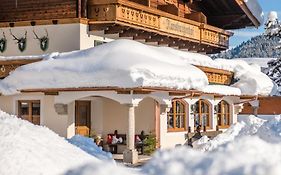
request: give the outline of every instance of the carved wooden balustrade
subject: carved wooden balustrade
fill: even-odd
[[[0,79],[2,79],[9,75],[10,73],[11,72],[15,70],[17,68],[23,65],[24,65],[35,62],[43,60],[39,58],[37,59],[26,59],[22,58],[22,59],[3,60],[0,60]]]
[[[206,75],[208,78],[210,84],[215,84],[226,85],[230,85],[232,81],[234,74],[233,72],[225,70],[213,68],[201,66],[194,65],[203,71]]]
[[[228,48],[229,44],[229,37],[233,34],[222,29],[181,17],[164,12],[163,11],[136,3],[124,0],[88,0],[88,15],[90,27],[91,30],[105,30],[105,33],[123,33],[130,29],[138,29],[130,36],[137,36],[141,33],[146,32],[150,32],[153,34],[143,39],[149,39],[153,37],[153,35],[161,35],[160,39],[165,36],[173,40],[173,43],[179,43],[175,45],[180,47],[186,45],[195,45],[189,42],[199,43],[208,47],[210,46],[214,49],[219,49],[223,50]]]

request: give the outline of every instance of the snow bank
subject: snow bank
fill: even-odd
[[[113,161],[112,154],[110,152],[106,152],[102,151],[102,148],[97,146],[91,138],[84,137],[79,135],[76,135],[67,141],[70,143],[78,147],[86,152],[91,155],[92,155],[97,158],[101,160],[108,161]]]
[[[233,125],[224,132],[216,137],[214,139],[210,140],[206,137],[202,137],[202,138],[193,143],[194,148],[199,150],[202,151],[210,151],[215,149],[221,145],[231,142],[232,142],[237,138],[239,138],[243,136],[255,135],[262,125],[264,124],[265,120],[256,117],[252,115],[248,116],[243,118],[245,119]]]
[[[270,121],[266,121],[252,116],[250,116],[241,122],[234,125],[225,132],[210,140],[206,137],[202,137],[195,145],[196,149],[192,149],[188,147],[178,147],[174,149],[158,151],[151,161],[144,167],[143,172],[144,174],[155,175],[159,174],[164,175],[172,175],[177,174],[181,175],[190,174],[203,175],[207,174],[216,175],[242,175],[246,174],[257,175],[262,175],[266,174],[271,175],[276,175],[280,173],[281,169],[281,142],[281,121],[280,117]]]
[[[228,95],[238,95],[242,94],[247,95],[265,95],[270,94],[273,84],[269,78],[254,67],[249,65],[243,61],[238,61],[218,59],[214,60],[207,56],[196,53],[185,52],[165,47],[157,47],[145,45],[131,40],[117,40],[94,48],[66,53],[55,53],[51,54],[42,61],[20,67],[3,80],[0,81],[0,91],[6,95],[17,93],[17,90],[27,89],[48,88],[104,87],[109,87],[109,86],[125,88],[140,87],[165,87],[179,89],[188,89],[204,90],[208,92],[217,92],[224,93]],[[235,76],[238,81],[233,87],[240,89],[220,87],[218,88],[210,87],[208,90],[208,80],[204,72],[193,65],[204,66],[233,71]]]
[[[71,168],[77,167],[90,162],[96,164],[100,163],[100,160],[88,154],[77,147],[69,143],[64,139],[45,127],[40,126],[36,126],[28,122],[9,115],[1,111],[0,112],[0,175],[50,175],[61,174]]]
[[[268,142],[275,143],[281,143],[281,116],[278,116],[273,119],[266,122],[261,126],[257,132],[257,135],[264,140]]]
[[[208,174],[215,175],[243,175],[247,174],[256,175],[278,175],[281,170],[281,150],[280,145],[271,144],[264,141],[257,137],[251,136],[247,136],[222,146],[215,151],[205,152],[200,152],[187,147],[182,147],[171,150],[159,151],[153,158],[144,168],[144,174],[153,175],[161,174],[162,175],[189,175],[187,174],[204,175]]]
[[[104,165],[96,164],[86,164],[76,168],[74,168],[66,172],[64,175],[145,175],[137,172],[132,169],[130,169],[120,166],[113,166],[109,164],[102,164]]]

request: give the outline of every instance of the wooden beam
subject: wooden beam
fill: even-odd
[[[130,27],[123,26],[119,25],[113,25],[115,26],[111,26],[106,30],[103,32],[106,34],[112,34],[123,33],[124,30],[128,30]]]
[[[45,94],[44,95],[57,96],[59,95],[59,92],[57,91],[47,91],[43,93]]]
[[[119,33],[119,37],[132,37],[137,36],[138,31],[134,29],[130,28],[132,29],[125,30],[124,29],[122,33]]]
[[[137,35],[132,37],[134,38],[132,39],[137,40],[144,40],[149,39],[154,35],[156,34],[148,32],[143,31],[139,31],[141,32],[137,33]]]

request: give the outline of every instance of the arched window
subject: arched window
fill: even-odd
[[[210,108],[209,103],[205,100],[198,100],[194,105],[193,110],[192,108],[194,115],[194,127],[198,127],[196,126],[201,125],[202,127],[206,126],[206,128],[210,128]]]
[[[225,127],[229,127],[230,125],[230,106],[226,101],[222,101],[218,104],[217,109],[217,114],[218,122],[218,126],[222,128]]]
[[[167,114],[167,125],[168,131],[185,131],[186,129],[186,104],[179,100],[174,100],[172,103],[172,107],[168,113]]]

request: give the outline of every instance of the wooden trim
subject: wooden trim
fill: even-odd
[[[249,18],[255,26],[255,27],[259,27],[260,26],[260,22],[258,20],[252,13],[244,1],[245,0],[235,0],[236,2],[240,7],[243,11]]]
[[[30,59],[22,57],[23,58],[13,59],[9,59],[9,57],[7,57],[7,60],[1,60],[0,58],[0,65],[9,65],[13,64],[22,65],[29,64],[35,62],[41,61],[44,59],[42,58]]]
[[[22,114],[21,107],[21,103],[27,103],[28,105],[28,114],[27,118],[28,116],[27,120],[32,123],[35,124],[39,124],[40,126],[41,121],[40,123],[41,111],[41,104],[40,100],[19,100],[17,101],[18,105],[18,111],[17,109],[18,113],[18,116],[21,117],[21,112]],[[35,103],[39,103],[40,107],[40,112],[39,110],[40,115],[33,115],[32,112],[32,104]],[[39,123],[35,123],[33,119],[35,117],[39,117]]]
[[[79,128],[80,127],[88,127],[89,132],[86,135],[86,136],[90,134],[91,128],[91,101],[85,100],[85,101],[84,100],[80,101],[75,101],[75,129],[76,134],[80,134],[76,132]],[[78,110],[80,102],[81,103],[86,103],[84,104],[88,105],[89,108],[87,112],[88,114],[86,121],[86,126],[79,126],[78,127],[77,122],[79,119],[79,110]]]
[[[223,128],[228,128],[231,124],[231,119],[230,104],[224,100],[223,100],[219,102],[218,105],[218,106],[220,105],[221,112],[218,112],[217,110],[217,123],[218,127],[222,129]],[[228,124],[225,125],[224,122],[225,124],[224,119],[225,119],[224,117],[225,115],[228,119]],[[225,114],[224,109],[225,107],[229,108],[227,110],[228,112],[226,113]],[[219,119],[220,117],[221,123],[218,123]]]
[[[160,124],[160,104],[156,101],[154,99],[155,109],[155,130],[156,134],[155,132],[156,138],[156,148],[160,148],[161,146],[161,139]]]
[[[198,114],[199,116],[199,123],[203,129],[204,125],[203,127],[203,114],[207,114],[207,124],[206,129],[211,129],[211,103],[207,100],[203,99],[199,99],[194,105],[197,103],[198,103],[198,107],[199,109],[197,114],[195,111],[192,111],[194,116],[194,127],[196,127],[195,124],[196,124],[195,121],[195,115]],[[201,106],[202,108],[202,103],[206,104],[208,108],[208,112],[207,113],[205,112],[203,113],[201,109],[202,109]]]
[[[41,20],[37,20],[23,21],[13,22],[15,28],[16,27],[31,26],[31,22],[35,22],[37,26],[38,25],[51,25],[66,24],[79,23],[87,25],[89,20],[85,18],[68,18],[66,19],[55,19]],[[10,22],[3,22],[1,23],[0,24],[0,28],[10,28]],[[57,24],[54,24],[54,21],[57,21]]]
[[[168,119],[171,115],[173,118],[173,126],[174,124],[173,128],[168,128],[168,124],[167,127],[167,131],[170,132],[177,132],[186,131],[187,129],[187,116],[186,105],[187,105],[185,101],[177,99],[172,101],[172,108],[171,108],[173,111],[172,115],[169,111],[167,114],[167,122],[168,120]],[[177,128],[176,123],[177,116],[183,116],[183,123],[184,127],[182,128]],[[183,110],[185,110],[181,113],[177,113],[176,111],[176,107],[177,103],[180,103],[180,105],[183,105]]]

